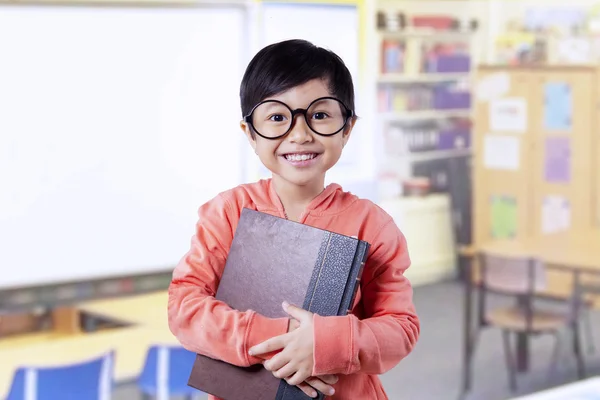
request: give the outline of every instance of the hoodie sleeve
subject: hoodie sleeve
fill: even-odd
[[[389,220],[382,228],[373,243],[373,250],[365,266],[361,290],[365,319],[360,319],[354,315],[335,317],[324,317],[314,314],[314,364],[313,375],[362,373],[369,374],[383,374],[392,368],[411,352],[417,341],[420,331],[420,325],[412,300],[412,287],[403,272],[411,265],[405,238],[393,221]]]
[[[234,229],[231,222],[239,218],[224,195],[220,195],[199,208],[195,234],[192,238],[191,247],[175,268],[168,292],[168,321],[170,329],[185,349],[243,367],[262,362],[260,358],[249,356],[248,349],[272,337],[284,334],[288,329],[288,318],[273,319],[265,317],[253,311],[240,312],[231,308],[226,304],[214,298],[224,268],[227,255],[233,239]]]

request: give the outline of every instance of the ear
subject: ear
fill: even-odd
[[[343,130],[342,136],[343,146],[345,146],[346,145],[348,141],[355,124],[357,119],[354,116],[349,122],[347,127]]]
[[[254,151],[256,152],[256,143],[255,136],[252,134],[250,126],[244,121],[242,120],[240,123],[240,127],[242,131],[243,131],[247,138]]]

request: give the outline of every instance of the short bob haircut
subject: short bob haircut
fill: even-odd
[[[355,111],[354,89],[351,75],[341,58],[331,51],[317,46],[305,40],[294,39],[272,44],[259,51],[250,62],[243,77],[240,88],[240,96],[242,117],[247,116],[256,105],[267,98],[284,92],[314,79],[322,79],[328,84],[330,94],[338,99],[351,110]]]

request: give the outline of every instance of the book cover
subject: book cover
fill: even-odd
[[[269,318],[287,317],[281,306],[283,300],[322,316],[347,315],[353,304],[370,245],[362,240],[313,227],[254,210],[243,208],[215,298],[240,311],[253,310]],[[198,354],[192,369],[188,383],[192,387],[226,400],[302,400],[310,398],[299,389],[275,377],[260,364],[246,368],[239,367]]]

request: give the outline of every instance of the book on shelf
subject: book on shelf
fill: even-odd
[[[321,229],[250,209],[244,207],[240,217],[215,298],[224,302],[234,309],[241,311],[251,310],[270,318],[288,317],[282,308],[282,302],[287,301],[313,313],[324,316],[346,316],[352,308],[370,246],[367,242],[352,237]],[[284,380],[276,378],[260,364],[249,367],[239,367],[199,354],[194,363],[188,383],[192,387],[226,400],[297,400],[310,398],[295,386],[291,386]],[[319,399],[325,397],[319,393]]]

